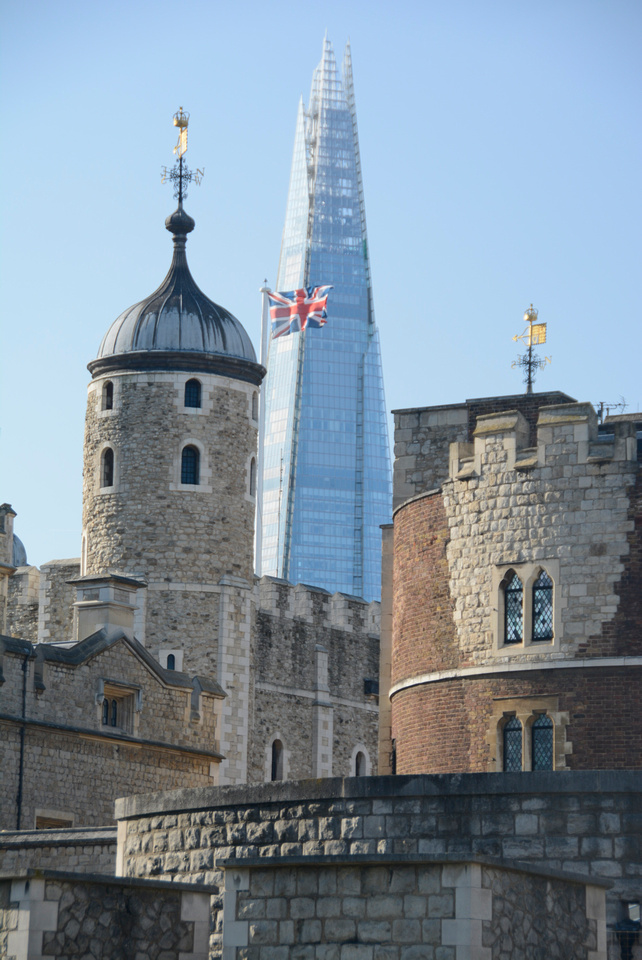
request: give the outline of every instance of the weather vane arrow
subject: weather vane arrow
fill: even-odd
[[[178,156],[178,161],[172,168],[162,167],[161,172],[161,182],[165,183],[169,179],[174,185],[174,195],[178,200],[180,206],[187,195],[186,184],[192,181],[197,185],[201,183],[204,173],[204,168],[191,171],[183,159],[184,155],[187,151],[189,115],[181,106],[178,112],[174,114],[173,121],[174,126],[178,128],[179,132],[178,142],[173,149],[174,154]]]

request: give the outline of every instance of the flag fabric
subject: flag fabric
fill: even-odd
[[[309,287],[287,292],[272,292],[268,294],[270,305],[270,313],[272,324],[272,338],[304,330],[307,326],[321,328],[327,321],[326,309],[328,293],[332,288],[331,284],[317,287]]]

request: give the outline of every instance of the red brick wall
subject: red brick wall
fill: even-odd
[[[449,578],[446,547],[450,537],[441,494],[435,493],[404,505],[395,516],[394,527],[392,683],[418,674],[458,666],[458,653],[453,616],[453,606],[449,592]]]
[[[516,697],[558,697],[558,709],[570,713],[565,740],[572,742],[574,752],[566,757],[567,768],[578,770],[603,769],[642,769],[642,714],[640,692],[642,688],[642,668],[629,667],[621,669],[548,670],[501,677],[462,678],[410,688],[397,693],[392,700],[392,734],[397,743],[397,774],[485,772],[495,768],[495,752],[489,752],[487,740],[495,698]]]

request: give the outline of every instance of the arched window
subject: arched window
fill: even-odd
[[[102,452],[101,473],[101,487],[112,487],[114,482],[114,453],[112,449],[108,447]]]
[[[194,446],[188,445],[182,450],[181,465],[181,484],[199,485],[200,463],[200,454],[198,449]]]
[[[105,698],[102,705],[102,725],[109,725],[109,699]]]
[[[366,776],[366,759],[365,755],[361,750],[356,754],[355,761],[355,776],[360,777]]]
[[[504,644],[523,643],[523,588],[521,580],[514,571],[509,570],[503,583],[504,601]]]
[[[553,636],[553,582],[546,572],[542,570],[533,585],[532,641],[552,640]]]
[[[271,781],[279,781],[283,779],[283,745],[281,740],[275,739],[272,744],[271,769]]]
[[[504,726],[503,731],[503,770],[506,772],[521,772],[522,768],[522,723],[515,717],[511,717]]]
[[[118,724],[118,701],[115,699],[111,700],[111,704],[110,725],[115,728]]]
[[[250,465],[249,488],[250,496],[256,496],[256,463],[255,458],[251,458]]]
[[[553,770],[553,722],[551,718],[545,714],[540,714],[533,723],[531,728],[532,736],[532,770]]]
[[[102,410],[109,410],[113,409],[113,382],[108,381],[103,385],[102,404]]]
[[[258,416],[259,402],[258,395],[255,391],[252,396],[252,419],[256,421],[258,420]]]
[[[169,654],[167,657],[167,669],[174,671],[176,668],[175,654]]]
[[[185,386],[184,403],[185,407],[196,408],[201,408],[201,383],[196,379],[191,379],[186,382]]]

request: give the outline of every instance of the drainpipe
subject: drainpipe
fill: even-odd
[[[24,757],[25,734],[26,702],[28,663],[33,651],[31,644],[29,644],[29,651],[25,654],[22,666],[23,675],[22,694],[22,721],[20,732],[19,775],[18,773],[18,786],[16,802],[17,810],[17,816],[16,829],[21,830],[21,822],[23,791]]]

